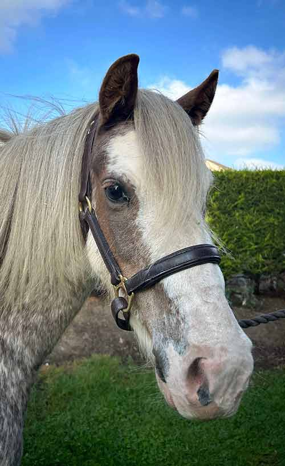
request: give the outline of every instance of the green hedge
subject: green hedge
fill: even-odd
[[[239,273],[245,273],[257,277],[264,273],[279,273],[285,270],[285,171],[259,170],[253,171],[245,170],[240,171],[228,170],[214,173],[215,183],[209,197],[207,219],[212,229],[222,241],[226,249],[232,254],[223,256],[221,266],[226,277]]]

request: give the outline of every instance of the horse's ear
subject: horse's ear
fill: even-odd
[[[138,87],[138,79],[137,70],[139,62],[139,57],[133,53],[119,58],[109,69],[103,81],[99,95],[99,100],[101,124],[105,124],[115,120],[126,119],[132,114],[135,104]]]
[[[211,105],[214,98],[217,85],[219,72],[218,70],[213,70],[206,80],[197,87],[193,89],[177,100],[177,101],[188,114],[192,121],[193,125],[198,125],[200,124],[210,108]]]

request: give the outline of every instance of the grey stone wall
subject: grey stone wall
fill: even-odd
[[[262,275],[256,279],[242,274],[236,274],[226,281],[226,294],[231,304],[236,306],[255,307],[258,303],[257,296],[285,297],[285,271],[280,274],[270,275]]]

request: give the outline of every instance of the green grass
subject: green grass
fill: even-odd
[[[49,368],[41,376],[33,392],[29,405],[24,434],[25,440],[23,466],[138,466],[142,465],[155,466],[285,466],[285,371],[281,369],[256,373],[237,415],[230,419],[213,421],[206,423],[186,421],[165,405],[159,393],[152,373],[139,370],[134,365],[124,366],[116,359],[105,356],[96,356],[82,362],[59,368]]]

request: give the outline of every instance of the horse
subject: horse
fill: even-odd
[[[110,297],[113,289],[105,263],[89,229],[79,219],[78,195],[82,181],[82,161],[86,148],[86,137],[96,123],[96,133],[88,150],[90,161],[88,180],[91,205],[109,248],[125,277],[130,277],[167,254],[173,259],[175,251],[194,248],[205,243],[214,245],[213,235],[205,221],[205,206],[212,176],[206,165],[199,137],[199,128],[213,101],[218,79],[218,71],[214,70],[205,81],[175,102],[156,91],[137,88],[139,56],[132,54],[119,58],[109,69],[100,88],[98,101],[45,122],[40,122],[19,132],[0,131],[0,291],[0,466],[15,466],[21,463],[24,416],[30,391],[39,368],[92,291],[96,290],[102,302]],[[225,296],[224,279],[218,263],[200,262],[199,266],[177,271],[135,295],[129,317],[129,323],[146,355],[153,362],[158,386],[168,404],[186,418],[206,420],[231,416],[236,412],[253,370],[252,344],[238,324]],[[117,294],[120,303],[121,288]]]

